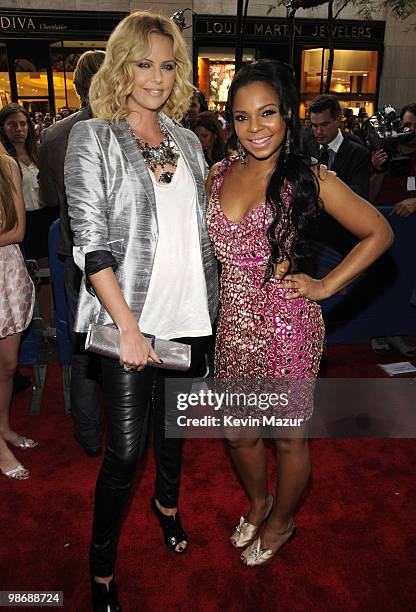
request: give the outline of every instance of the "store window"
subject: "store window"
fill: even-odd
[[[356,115],[360,107],[364,107],[369,115],[374,114],[377,83],[378,51],[366,50],[350,50],[336,49],[335,51],[330,93],[338,97],[342,108],[352,108]],[[301,116],[305,117],[308,105],[319,93],[324,93],[329,53],[328,49],[317,48],[302,51],[301,88],[302,103],[301,108]]]
[[[18,104],[25,107],[30,112],[37,112],[35,111],[45,112],[48,108],[48,87],[47,64],[47,59],[40,54],[29,57],[23,55],[14,59],[14,67],[15,71],[18,96]]]
[[[0,42],[0,109],[11,102],[11,93],[9,77],[7,55],[6,46]]]
[[[55,102],[55,107],[57,112],[63,107],[67,107],[71,110],[79,109],[79,99],[74,89],[73,82],[73,76],[75,68],[79,58],[85,51],[99,49],[105,50],[105,41],[61,41],[51,45],[51,61]]]
[[[228,95],[228,91],[235,73],[235,49],[231,48],[208,48],[200,47],[198,55],[198,87],[206,96],[210,110],[224,110]],[[243,62],[252,62],[255,58],[255,50],[245,50],[243,57]]]

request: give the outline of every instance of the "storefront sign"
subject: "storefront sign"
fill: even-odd
[[[39,35],[51,33],[67,33],[71,35],[102,32],[110,33],[125,15],[124,13],[105,13],[101,12],[98,14],[74,12],[53,12],[39,11],[23,12],[0,10],[0,35]]]
[[[16,31],[27,30],[35,30],[36,28],[32,18],[28,17],[12,16],[10,17],[2,15],[0,17],[0,30],[12,30]]]
[[[336,25],[332,29],[333,35],[335,39],[370,39],[373,37],[372,28],[363,26]],[[259,36],[282,36],[287,37],[289,34],[289,28],[287,24],[275,24],[273,25],[261,23],[260,24],[254,23],[254,35]],[[295,24],[295,35],[299,37],[310,36],[317,38],[322,38],[327,39],[329,34],[329,28],[328,24],[322,25],[314,25],[307,27],[303,25]]]
[[[376,41],[383,43],[385,22],[337,21],[332,30],[335,41]],[[290,34],[288,19],[263,19],[249,18],[246,23],[245,34],[246,39],[272,38],[277,39],[281,38],[287,40]],[[204,18],[200,16],[195,18],[194,24],[196,37],[200,37],[209,35],[219,37],[235,36],[237,32],[237,23],[235,18],[218,18],[214,17]],[[318,19],[298,19],[295,23],[295,34],[301,41],[322,40],[328,39],[329,31],[329,26],[326,20]]]

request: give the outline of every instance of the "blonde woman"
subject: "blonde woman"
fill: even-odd
[[[158,362],[159,358],[141,332],[165,339],[176,339],[191,345],[192,359],[189,377],[201,375],[218,301],[217,269],[206,227],[204,181],[206,173],[203,153],[197,136],[179,125],[193,95],[193,88],[188,79],[191,67],[185,44],[176,26],[165,17],[147,12],[135,12],[121,21],[109,39],[104,63],[93,79],[90,90],[90,104],[95,118],[74,126],[70,137],[65,168],[66,187],[75,246],[74,261],[85,271],[85,280],[81,289],[75,326],[76,332],[86,332],[90,323],[116,324],[121,334],[120,360],[102,358],[103,381],[107,416],[108,446],[97,482],[92,540],[90,554],[94,610],[120,610],[114,580],[114,568],[121,518],[128,501],[138,459],[144,446],[149,403],[153,396],[154,438],[157,470],[154,495],[151,505],[163,528],[165,543],[173,552],[181,554],[187,550],[188,537],[182,527],[178,510],[181,446],[180,440],[164,438],[164,378],[176,373],[146,366],[148,359]]]
[[[12,394],[13,378],[16,368],[20,334],[29,324],[32,316],[34,301],[34,286],[28,275],[18,243],[22,241],[25,233],[25,213],[20,174],[17,164],[7,153],[4,147],[0,144],[0,470],[6,477],[21,480],[29,478],[29,472],[16,458],[7,445],[8,442],[15,447],[27,449],[36,446],[36,442],[15,432],[9,425],[9,411]]]

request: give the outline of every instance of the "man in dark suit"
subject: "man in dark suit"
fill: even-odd
[[[363,198],[368,199],[371,159],[370,152],[353,136],[342,133],[340,129],[341,119],[341,109],[337,97],[330,95],[321,95],[312,102],[310,109],[311,130],[306,130],[304,142],[307,153],[318,160],[332,170],[336,172],[338,177],[342,180],[355,192]]]
[[[368,199],[371,158],[370,152],[361,144],[355,136],[341,132],[341,109],[337,97],[330,95],[321,95],[314,100],[310,107],[311,130],[304,130],[303,139],[304,152],[337,173],[337,176],[361,197]],[[312,276],[323,277],[340,262],[357,243],[357,239],[344,228],[333,218],[322,210],[316,225],[316,240],[312,247],[315,259],[310,261],[308,270]],[[338,320],[348,319],[349,313],[340,306],[326,313],[325,319],[328,330]]]
[[[104,51],[97,50],[84,52],[80,57],[74,72],[74,87],[80,99],[81,107],[79,111],[52,125],[42,132],[39,159],[39,194],[42,205],[54,206],[60,205],[60,243],[59,252],[65,263],[65,289],[67,297],[68,321],[72,341],[71,394],[70,398],[71,410],[74,426],[74,436],[88,456],[98,456],[101,452],[101,440],[102,426],[100,388],[98,381],[98,363],[94,356],[84,351],[85,335],[73,333],[73,328],[81,280],[81,273],[74,262],[72,253],[73,243],[73,235],[70,225],[64,181],[64,164],[70,131],[75,123],[92,118],[88,102],[88,95],[91,79],[100,67],[105,57]]]

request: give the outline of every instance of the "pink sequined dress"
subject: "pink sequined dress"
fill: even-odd
[[[324,330],[321,308],[316,302],[303,298],[288,300],[283,297],[287,290],[281,288],[282,281],[273,278],[263,286],[264,271],[258,267],[267,263],[270,251],[266,233],[273,217],[271,207],[266,204],[260,204],[250,211],[237,223],[232,223],[222,211],[219,194],[224,176],[235,161],[222,162],[215,177],[212,194],[207,213],[208,230],[214,246],[216,256],[222,265],[220,301],[221,305],[216,341],[215,360],[215,377],[225,380],[250,379],[295,379],[310,380],[316,378],[323,348]],[[294,205],[290,185],[286,183],[281,194],[282,203],[288,209]],[[293,232],[287,236],[285,246],[287,253],[291,253],[294,236]],[[281,223],[275,230],[279,236],[284,228]]]
[[[5,337],[22,331],[28,327],[32,317],[35,298],[35,291],[33,283],[28,274],[19,246],[16,244],[7,245],[0,248],[0,339]]]

